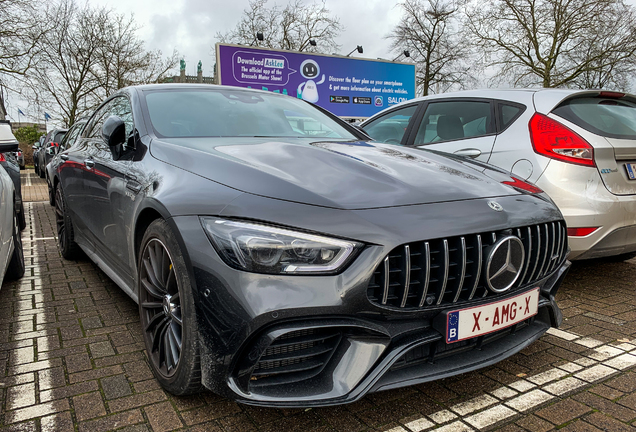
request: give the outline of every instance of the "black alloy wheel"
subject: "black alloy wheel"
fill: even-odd
[[[153,238],[147,243],[141,256],[142,264],[140,271],[140,282],[143,289],[139,298],[142,314],[142,322],[145,335],[151,348],[149,356],[155,368],[165,377],[170,377],[175,373],[181,357],[183,324],[182,315],[180,293],[173,262],[164,244],[160,240]]]
[[[174,395],[183,395],[195,393],[201,389],[201,375],[199,355],[199,344],[195,309],[191,283],[181,249],[171,229],[164,220],[158,219],[150,224],[142,240],[138,262],[138,298],[141,322],[145,345],[151,369],[162,386]]]
[[[55,189],[51,186],[50,181],[47,181],[48,190],[49,200],[49,204],[54,207],[55,207]]]
[[[55,216],[58,240],[62,257],[69,260],[75,259],[79,251],[79,247],[74,240],[74,233],[72,223],[66,207],[66,203],[63,192],[59,184],[55,191]]]

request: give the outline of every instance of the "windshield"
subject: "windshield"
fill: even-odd
[[[151,122],[155,132],[159,137],[173,138],[182,137],[303,137],[353,140],[357,138],[349,132],[340,124],[307,103],[292,97],[227,88],[206,90],[198,89],[186,89],[146,92],[145,97]]]

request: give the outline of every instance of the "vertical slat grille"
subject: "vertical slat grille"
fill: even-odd
[[[389,307],[404,309],[459,303],[482,297],[501,295],[487,289],[483,268],[488,250],[496,241],[504,236],[513,235],[519,237],[524,246],[525,258],[522,273],[508,292],[536,282],[551,274],[564,261],[567,250],[567,238],[565,224],[559,221],[506,230],[409,243],[395,248],[383,261],[375,271],[368,287],[368,297],[371,302]]]

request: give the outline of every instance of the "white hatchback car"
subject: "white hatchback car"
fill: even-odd
[[[376,141],[452,153],[492,164],[536,185],[549,194],[565,216],[571,250],[570,259],[584,259],[606,257],[621,260],[636,257],[636,95],[597,90],[515,89],[466,91],[429,96],[408,101],[382,111],[360,125]]]
[[[14,184],[11,178],[7,173],[4,167],[0,166],[0,286],[4,279],[11,280],[15,280],[20,278],[24,275],[25,267],[20,226],[18,220],[18,210],[16,204],[16,194]],[[0,153],[10,152],[18,150],[18,142],[12,132],[8,121],[0,120]]]

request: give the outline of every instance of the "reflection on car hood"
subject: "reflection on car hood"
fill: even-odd
[[[214,181],[250,194],[314,205],[344,209],[362,209],[452,201],[519,194],[520,192],[500,182],[512,180],[508,175],[486,165],[474,164],[466,160],[447,157],[437,153],[379,143],[315,141],[295,138],[178,138],[161,141],[153,140],[149,150],[155,158]]]

